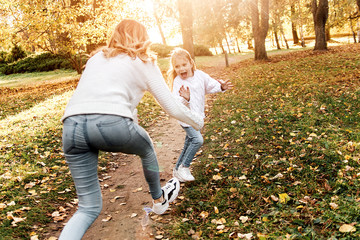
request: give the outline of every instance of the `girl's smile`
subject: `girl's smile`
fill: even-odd
[[[190,61],[187,59],[183,57],[178,58],[174,59],[174,69],[177,75],[181,77],[180,78],[184,80],[188,78],[193,76],[194,74],[192,69],[193,67]]]

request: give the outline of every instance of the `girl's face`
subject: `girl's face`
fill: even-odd
[[[180,78],[184,80],[188,78],[193,76],[193,72],[192,70],[193,66],[189,60],[187,58],[183,57],[177,57],[179,58],[175,58],[173,64],[175,65],[173,66],[176,73]]]

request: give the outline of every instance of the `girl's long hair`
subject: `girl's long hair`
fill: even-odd
[[[144,62],[155,62],[156,56],[150,52],[149,48],[151,43],[145,26],[138,22],[134,20],[128,19],[124,19],[116,26],[108,42],[107,46],[102,49],[106,58],[110,58],[116,56],[120,54],[126,54],[134,59],[138,57]]]
[[[192,69],[193,73],[195,72],[196,68],[194,60],[192,59],[190,54],[187,50],[180,48],[175,48],[172,52],[170,58],[170,67],[167,73],[168,79],[168,83],[171,91],[173,90],[173,86],[174,80],[175,79],[177,75],[174,66],[175,62],[174,62],[176,58],[186,58],[192,65]]]

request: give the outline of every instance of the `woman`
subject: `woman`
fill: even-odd
[[[167,210],[169,203],[175,199],[179,191],[179,181],[175,178],[171,179],[162,189],[160,185],[159,169],[155,151],[151,140],[146,131],[135,122],[136,116],[133,114],[145,91],[149,91],[169,115],[199,130],[203,125],[203,119],[197,114],[191,111],[173,97],[167,86],[159,69],[155,63],[155,57],[149,53],[150,41],[145,27],[137,21],[127,19],[120,22],[116,27],[106,47],[99,51],[89,59],[77,87],[66,108],[63,118],[63,148],[75,185],[79,201],[79,208],[66,225],[60,236],[59,240],[81,239],[86,231],[99,215],[102,207],[102,197],[97,172],[98,155],[99,151],[121,152],[140,156],[145,178],[148,184],[153,201],[153,211],[158,214],[162,214]]]

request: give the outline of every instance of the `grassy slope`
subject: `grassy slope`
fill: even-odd
[[[333,48],[327,53],[309,51],[280,57],[274,57],[271,61],[257,64],[246,62],[231,67],[221,74],[231,79],[237,85],[233,91],[218,96],[212,104],[205,129],[205,142],[202,153],[194,165],[196,182],[187,184],[184,199],[176,209],[177,222],[169,233],[170,239],[191,239],[200,236],[204,239],[223,239],[240,237],[246,234],[263,239],[352,239],[360,237],[359,199],[360,153],[360,57],[360,46],[351,45],[337,50]]]
[[[285,58],[277,57],[270,63],[253,64],[251,60],[235,65],[220,74],[224,78],[230,78],[237,86],[235,90],[219,96],[214,103],[206,126],[204,151],[195,167],[197,182],[187,185],[185,199],[176,210],[179,220],[173,233],[168,233],[171,238],[186,239],[188,230],[193,229],[193,235],[200,235],[204,238],[222,238],[239,233],[261,233],[268,236],[305,235],[323,236],[340,234],[337,228],[343,223],[357,222],[357,172],[359,153],[359,117],[358,113],[359,83],[359,47],[354,52],[342,50],[317,55],[306,53]],[[41,236],[47,223],[56,219],[60,220],[67,212],[62,210],[76,195],[61,150],[61,125],[59,121],[63,110],[76,84],[77,76],[68,80],[44,85],[1,88],[0,104],[1,108],[0,129],[0,216],[1,222],[0,235],[4,239],[26,239],[31,234]],[[139,107],[142,124],[155,122],[161,111],[148,94]],[[100,161],[100,169],[106,171],[109,156],[103,155]],[[337,210],[330,207],[329,202],[337,204]],[[149,105],[153,107],[151,112],[145,111]],[[185,217],[190,220],[181,223]],[[238,219],[242,216],[243,223]]]

